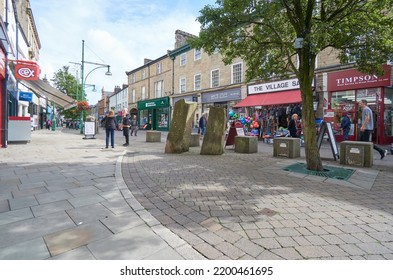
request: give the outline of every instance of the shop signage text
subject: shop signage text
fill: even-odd
[[[158,108],[169,107],[169,98],[167,97],[163,97],[165,98],[160,98],[152,100],[138,101],[138,110],[141,110],[151,108],[151,109]]]
[[[37,80],[39,76],[39,66],[36,62],[32,61],[28,61],[16,60],[16,63],[14,71],[15,78],[18,80]]]
[[[220,102],[237,100],[241,99],[241,92],[240,88],[236,88],[238,89],[233,89],[225,90],[202,94],[202,103],[209,103]]]
[[[283,91],[298,89],[300,88],[299,82],[297,78],[293,79],[291,79],[260,84],[252,85],[248,86],[248,94],[256,94],[272,92]]]
[[[376,87],[388,86],[391,85],[390,76],[390,67],[384,64],[383,68],[384,72],[384,76],[379,76],[372,74],[366,74],[362,73],[357,70],[351,70],[329,73],[328,74],[328,91],[338,91]]]
[[[22,101],[27,101],[31,102],[32,101],[33,93],[29,92],[25,92],[21,91],[19,93],[19,100]]]

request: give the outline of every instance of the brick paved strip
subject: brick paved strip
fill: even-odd
[[[215,245],[216,245],[223,242],[224,240],[220,237],[212,232],[208,231],[201,232],[198,236],[210,244]]]
[[[245,255],[245,252],[238,248],[234,246],[230,243],[226,242],[222,242],[222,243],[216,245],[215,248],[217,249],[227,256],[231,259],[234,260],[238,259],[244,255]]]
[[[305,258],[315,258],[330,257],[330,254],[320,247],[318,246],[299,246],[295,247],[296,252],[297,251]]]
[[[226,241],[231,242],[229,243],[234,243],[240,239],[242,238],[242,236],[232,231],[225,228],[223,228],[219,230],[215,232],[215,233]]]
[[[234,245],[245,252],[246,253],[255,258],[256,257],[262,253],[265,249],[261,246],[257,245],[256,243],[252,242],[245,238],[241,238],[243,239],[238,240]]]
[[[200,243],[202,244],[195,245],[194,248],[204,256],[209,259],[214,260],[222,256],[224,254],[210,245],[206,243]]]
[[[293,248],[278,248],[280,249],[275,249],[271,250],[271,252],[287,260],[299,260],[304,258]]]

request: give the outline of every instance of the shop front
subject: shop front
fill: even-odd
[[[275,135],[288,126],[288,122],[292,115],[296,113],[301,120],[302,110],[301,101],[301,93],[299,87],[298,79],[287,79],[289,80],[284,80],[266,83],[251,85],[248,86],[248,96],[233,107],[238,108],[247,108],[247,114],[260,123],[260,135]]]
[[[148,100],[138,101],[137,106],[138,111],[139,115],[138,121],[140,129],[149,130],[169,131],[170,115],[170,108],[169,97],[164,97],[162,98],[152,99]]]
[[[351,122],[351,128],[348,140],[352,141],[359,140],[359,130],[361,122],[361,111],[358,106],[358,102],[363,99],[367,100],[368,105],[373,112],[374,126],[374,131],[372,135],[372,142],[379,144],[389,144],[393,142],[393,108],[392,104],[393,100],[393,92],[391,80],[391,67],[387,65],[383,65],[384,75],[379,77],[375,75],[364,74],[354,69],[341,71],[333,72],[327,74],[328,82],[327,90],[328,90],[328,105],[324,112],[324,121],[332,123],[333,130],[337,141],[342,141],[342,133],[340,129],[341,122],[344,115],[348,116]]]
[[[240,88],[236,88],[220,90],[211,92],[203,93],[201,97],[202,111],[202,113],[208,112],[208,108],[211,107],[224,107],[227,113],[228,112],[234,107],[234,105],[237,103],[241,100],[241,88],[239,87]]]

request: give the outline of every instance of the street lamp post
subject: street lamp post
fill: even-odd
[[[86,61],[84,59],[84,40],[82,40],[82,52],[81,71],[81,76],[82,88],[81,99],[82,101],[85,100],[85,89],[86,81],[89,75],[95,70],[101,68],[107,68],[107,72],[104,74],[110,76],[113,74],[110,71],[110,65],[92,62]],[[97,67],[93,68],[84,78],[84,70],[85,64],[97,65]],[[80,120],[80,126],[81,128],[80,133],[83,134],[83,111],[81,111]]]

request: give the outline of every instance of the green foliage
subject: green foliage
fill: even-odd
[[[393,23],[392,0],[379,0],[365,1],[353,0],[347,1],[339,0],[219,0],[214,5],[205,6],[197,19],[201,24],[201,31],[198,38],[191,39],[189,43],[193,48],[202,49],[211,54],[218,47],[225,63],[229,63],[238,56],[246,62],[248,67],[246,75],[247,80],[258,78],[269,79],[273,76],[284,77],[290,72],[301,75],[293,61],[299,51],[294,48],[294,41],[298,36],[304,39],[303,48],[300,52],[309,61],[326,48],[333,47],[340,51],[339,58],[342,63],[348,62],[348,56],[355,59],[359,70],[366,72],[375,72],[379,69],[381,64],[392,58],[393,48]]]
[[[77,100],[81,98],[82,88],[75,77],[69,71],[69,66],[63,66],[63,68],[58,70],[54,75],[53,79],[51,80],[56,88],[61,91],[65,93],[69,96]],[[76,109],[64,110],[62,113],[66,119],[74,119],[78,118],[78,114]]]

